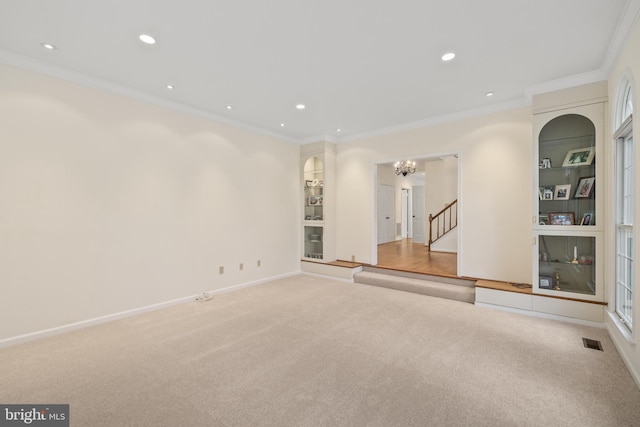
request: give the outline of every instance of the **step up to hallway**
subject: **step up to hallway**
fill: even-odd
[[[470,303],[475,303],[475,282],[471,280],[430,275],[378,268],[366,266],[362,272],[354,274],[354,282],[364,284],[432,296]]]

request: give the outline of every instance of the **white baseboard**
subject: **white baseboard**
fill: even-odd
[[[0,348],[8,347],[19,344],[84,328],[140,314],[161,309],[180,304],[193,301],[202,294],[197,294],[146,306],[85,320],[34,332],[0,340]],[[296,271],[254,281],[231,286],[225,288],[209,291],[209,295],[218,295],[235,291],[245,288],[260,285],[275,280],[300,274],[300,271]]]
[[[629,354],[630,348],[637,351],[635,342],[631,341],[629,336],[625,336],[613,315],[610,311],[606,317],[606,325],[608,333],[624,363],[639,389],[640,389],[640,374],[631,360],[632,355]]]
[[[583,325],[604,329],[605,327],[604,323],[556,315],[535,311],[525,310],[485,303],[476,301],[475,306],[490,308],[535,317]]]
[[[329,279],[342,282],[349,283],[355,283],[353,278],[350,279],[342,277],[332,276],[324,274],[312,272],[302,271],[301,270],[300,274],[317,277]]]

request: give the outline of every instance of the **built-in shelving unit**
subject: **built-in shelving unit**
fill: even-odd
[[[476,304],[490,306],[599,323],[604,321],[606,294],[604,280],[604,199],[603,195],[605,119],[604,115],[607,92],[606,81],[533,96],[533,143],[532,168],[533,172],[532,203],[532,282],[530,288],[525,285],[516,289],[512,283],[502,287],[476,286]]]
[[[335,260],[334,217],[333,213],[335,209],[334,197],[335,173],[335,146],[327,141],[306,145],[301,148],[301,184],[303,189],[302,196],[302,259],[317,262],[329,262]]]
[[[575,298],[593,301],[603,301],[603,277],[601,265],[602,228],[598,220],[602,210],[599,195],[602,143],[603,104],[597,103],[534,115],[535,176],[534,203],[534,265],[533,289],[534,293]]]

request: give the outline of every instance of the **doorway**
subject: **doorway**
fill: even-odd
[[[457,244],[454,251],[428,251],[428,221],[429,213],[437,213],[446,204],[458,198],[458,179],[457,154],[416,160],[416,172],[405,176],[395,174],[394,162],[376,164],[376,178],[377,198],[376,202],[377,226],[377,235],[372,264],[406,271],[415,271],[452,276],[456,276],[458,257]],[[457,235],[453,240],[458,241]]]

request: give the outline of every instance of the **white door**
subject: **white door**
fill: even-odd
[[[424,234],[425,226],[425,211],[424,196],[425,186],[414,186],[412,190],[412,204],[413,210],[412,214],[413,220],[413,243],[425,243],[425,238]]]
[[[409,227],[410,229],[409,222],[411,221],[409,207],[410,209],[409,196],[409,189],[403,188],[402,191],[401,219],[401,237],[405,238],[409,237]]]
[[[395,188],[389,185],[379,184],[378,189],[378,244],[390,242],[395,240]]]

